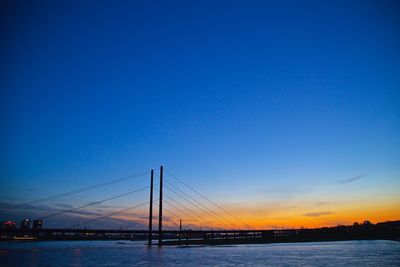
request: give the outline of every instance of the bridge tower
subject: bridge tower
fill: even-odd
[[[149,225],[148,236],[148,246],[151,246],[152,244],[152,228],[153,210],[153,176],[154,172],[152,168],[151,170],[150,183],[150,195],[149,212],[149,220],[148,227]]]
[[[163,186],[163,166],[160,166],[160,185],[159,194],[159,221],[158,238],[158,246],[161,246],[162,244],[162,210]]]

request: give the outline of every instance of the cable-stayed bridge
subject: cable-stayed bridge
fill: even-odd
[[[23,221],[20,228],[12,227],[0,229],[1,239],[19,239],[58,240],[124,239],[135,240],[142,240],[146,239],[149,246],[156,245],[225,244],[314,241],[369,239],[385,239],[398,240],[400,236],[400,229],[376,228],[374,232],[367,228],[362,228],[362,231],[346,228],[293,229],[269,230],[254,229],[247,223],[188,184],[161,165],[157,178],[153,170],[132,175],[38,199],[25,203],[31,205],[43,202],[54,201],[60,198],[73,195],[127,181],[133,179],[145,177],[149,177],[149,184],[127,191],[66,209],[54,211],[35,219],[32,228]],[[87,219],[63,228],[51,228],[41,227],[44,220],[44,227],[47,221],[64,214],[73,214],[118,199],[134,195],[142,192],[148,192],[148,199],[140,201],[136,200],[133,205],[102,214],[97,214]],[[95,222],[128,214],[129,218],[124,220],[129,223],[117,228],[99,229],[91,227]],[[131,213],[140,210],[141,213]]]
[[[190,238],[215,238],[225,233],[225,238],[244,236],[256,235],[245,222],[201,193],[168,170],[161,166],[156,179],[154,170],[124,177],[42,198],[36,199],[24,204],[34,205],[43,202],[55,201],[57,199],[131,180],[148,176],[149,180],[149,185],[141,187],[63,210],[58,210],[34,219],[34,228],[22,227],[14,231],[34,233],[36,237],[42,237],[47,239],[58,238],[72,238],[84,234],[88,237],[98,238],[102,235],[117,236],[133,239],[142,238],[147,238],[149,246],[155,243],[162,246],[164,239],[188,240]],[[83,211],[89,208],[118,199],[133,195],[145,191],[149,191],[149,199],[124,208],[81,221],[68,227],[56,228],[37,227],[39,221],[44,227],[48,221],[58,216],[68,214],[75,214],[79,211]],[[137,210],[148,206],[147,219],[144,214],[135,214],[129,214],[129,220],[130,227],[110,229],[92,229],[90,226],[99,221]],[[145,223],[148,227],[144,229]]]

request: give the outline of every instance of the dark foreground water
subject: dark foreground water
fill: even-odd
[[[7,266],[187,266],[191,267],[196,266],[400,266],[400,242],[390,241],[354,241],[332,242],[304,243],[247,245],[194,247],[155,247],[148,249],[143,242],[91,241],[55,241],[51,242],[0,243],[0,266]]]

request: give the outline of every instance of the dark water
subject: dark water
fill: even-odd
[[[0,266],[7,266],[191,266],[320,266],[400,266],[400,242],[388,241],[355,241],[333,242],[305,243],[249,245],[194,247],[181,248],[177,247],[165,247],[161,248],[155,247],[148,249],[143,242],[89,241],[57,241],[52,242],[4,243],[0,243]]]

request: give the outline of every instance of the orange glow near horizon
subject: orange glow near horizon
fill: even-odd
[[[373,223],[396,220],[400,220],[400,206],[395,203],[385,205],[368,203],[364,205],[353,205],[330,207],[331,213],[323,209],[311,210],[307,207],[300,207],[298,208],[290,207],[279,209],[270,209],[267,207],[245,207],[235,208],[229,207],[230,213],[239,219],[236,219],[229,215],[217,210],[210,210],[208,215],[202,211],[193,209],[190,218],[185,214],[180,214],[166,205],[163,217],[165,227],[173,228],[177,228],[179,223],[179,219],[182,219],[184,228],[221,229],[248,229],[246,228],[254,229],[309,228],[326,227],[340,225],[350,225],[356,222],[362,222],[367,220]],[[132,221],[132,216],[128,213],[113,216],[114,219]],[[141,214],[143,219],[139,220],[143,224],[147,224],[147,210],[143,209],[135,215]],[[158,215],[155,208],[153,221],[158,220]]]

